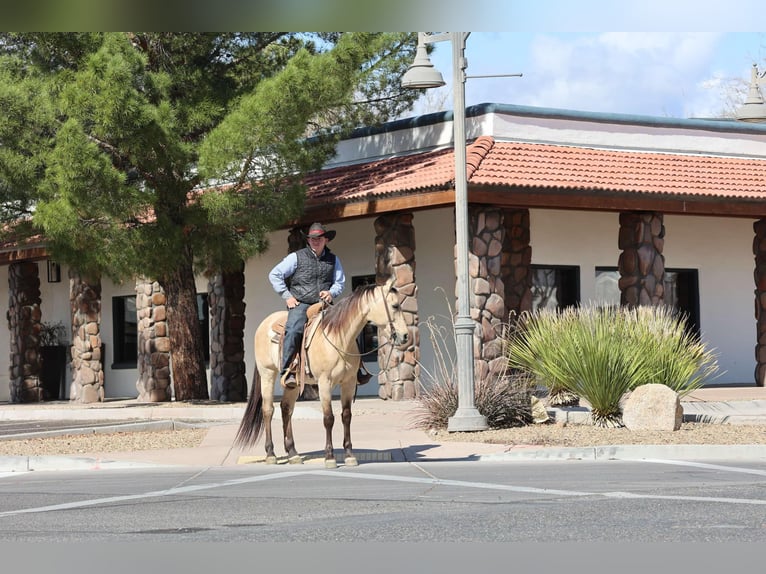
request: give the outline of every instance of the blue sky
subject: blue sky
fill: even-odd
[[[758,63],[760,71],[766,69],[766,33],[750,32],[558,32],[472,32],[466,43],[467,75],[522,73],[520,78],[469,78],[466,83],[466,105],[490,102],[678,118],[719,116],[724,109],[743,100],[753,63]],[[435,111],[434,106],[452,110],[452,54],[450,42],[438,42],[431,59],[449,84],[419,103],[417,111]]]
[[[678,118],[719,116],[723,110],[742,101],[753,63],[758,63],[761,70],[766,69],[766,32],[609,32],[472,32],[466,43],[467,75],[522,73],[520,78],[469,78],[466,83],[466,105],[488,102]],[[435,111],[434,106],[452,110],[452,54],[450,42],[438,42],[431,60],[448,83],[419,104],[415,112]]]

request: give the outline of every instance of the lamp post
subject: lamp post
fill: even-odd
[[[466,163],[465,108],[465,69],[467,65],[464,55],[466,40],[471,32],[454,32],[435,34],[419,32],[417,49],[415,61],[402,78],[402,86],[406,88],[431,88],[446,85],[441,75],[432,65],[426,51],[426,44],[450,40],[452,47],[453,83],[453,128],[455,167],[455,216],[456,238],[457,314],[455,321],[455,329],[458,391],[458,406],[456,412],[448,421],[448,431],[480,431],[488,428],[487,420],[475,407],[473,335],[475,325],[470,316],[470,282],[468,252],[468,219]]]

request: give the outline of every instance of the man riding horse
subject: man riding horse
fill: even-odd
[[[345,283],[345,274],[339,257],[326,246],[336,235],[336,230],[328,230],[322,223],[313,223],[305,236],[308,246],[289,254],[269,272],[269,280],[276,293],[280,295],[285,302],[288,310],[287,320],[285,325],[281,366],[279,376],[282,386],[289,389],[297,387],[297,379],[292,365],[302,341],[308,308],[319,301],[329,305],[342,293]],[[360,370],[357,377],[359,384],[367,383],[371,375]]]

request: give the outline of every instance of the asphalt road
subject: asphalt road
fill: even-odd
[[[246,542],[543,542],[763,542],[766,532],[766,462],[700,463],[677,461],[572,461],[539,463],[444,462],[422,463],[372,463],[329,471],[320,466],[261,466],[60,472],[44,471],[0,474],[0,542],[153,542],[157,543]]]

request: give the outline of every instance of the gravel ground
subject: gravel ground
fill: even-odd
[[[766,444],[766,425],[739,425],[696,423],[683,423],[679,431],[632,431],[625,428],[601,428],[585,425],[574,424],[566,425],[546,423],[515,428],[497,429],[471,433],[449,433],[443,430],[430,432],[431,436],[440,441],[450,440],[491,443],[509,445],[530,445],[575,447],[629,444],[661,445],[674,444]]]
[[[86,453],[101,453],[163,449],[192,448],[200,445],[208,430],[203,427],[177,430],[101,433],[82,435],[68,435],[0,441],[0,455],[21,456],[76,455]]]

